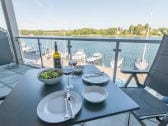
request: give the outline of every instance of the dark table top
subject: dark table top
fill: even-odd
[[[90,85],[82,81],[81,76],[74,78],[76,79],[71,79],[71,81],[74,86],[73,92],[74,91],[76,92],[81,96],[83,104],[81,109],[74,119],[67,121],[63,123],[53,124],[46,123],[40,120],[38,117],[36,112],[37,106],[41,99],[49,93],[64,89],[64,84],[66,84],[66,79],[63,78],[59,84],[51,86],[51,85],[47,86],[43,83],[38,80],[37,78],[37,74],[41,70],[29,70],[19,82],[16,86],[0,106],[0,126],[48,126],[55,125],[53,126],[69,125],[83,122],[113,115],[120,113],[126,112],[137,109],[140,107],[128,96],[111,81],[110,81],[105,84],[101,84],[101,86],[105,88],[108,92],[108,96],[106,100],[105,101],[101,103],[95,104],[90,103],[84,100],[81,93],[82,89]],[[97,68],[92,65],[86,65],[85,68],[84,72],[99,71]]]

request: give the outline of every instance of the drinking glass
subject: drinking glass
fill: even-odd
[[[63,72],[66,77],[67,75],[67,84],[65,88],[65,89],[69,91],[69,90],[73,89],[73,86],[70,82],[69,75],[72,74],[72,69],[70,68],[65,68],[67,69],[63,69]]]
[[[74,78],[74,69],[77,64],[77,61],[75,60],[71,60],[70,59],[69,64],[72,68],[72,78]]]

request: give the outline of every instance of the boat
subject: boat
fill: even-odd
[[[87,62],[93,64],[101,60],[102,58],[102,54],[100,53],[94,53],[93,56],[87,59]]]
[[[117,63],[117,67],[120,67],[122,65],[124,58],[120,56],[119,55]],[[114,67],[115,59],[113,57],[110,64],[112,69],[114,69]]]
[[[24,46],[23,45],[22,50],[24,53],[28,53],[28,52],[32,51],[31,47]]]
[[[86,55],[83,49],[81,49],[77,51],[72,57],[73,60],[78,60],[76,61],[80,60],[85,61],[86,57]]]
[[[149,65],[149,61],[145,59],[146,52],[147,48],[147,44],[145,43],[143,52],[142,57],[141,59],[136,59],[135,61],[135,65],[134,63],[135,68],[139,70],[143,70],[147,69]],[[145,38],[147,39],[149,35],[150,29],[150,25],[148,25],[147,32],[146,33],[146,37]],[[149,22],[149,24],[150,24],[150,23]]]
[[[135,64],[134,65],[136,69],[141,70],[146,70],[147,69],[149,65],[149,61],[145,59],[146,52],[147,48],[147,44],[145,43],[143,52],[142,57],[141,59],[137,59],[135,60]],[[150,31],[150,22],[149,25],[148,25],[146,34],[145,38],[147,41]],[[151,18],[152,13],[151,11],[150,16]]]
[[[21,43],[21,47],[23,52],[26,53],[30,52],[32,49],[30,46],[29,48],[23,40]]]
[[[136,69],[140,70],[144,70],[148,68],[149,64],[148,60],[145,59],[145,56],[147,47],[145,46],[147,46],[145,42],[142,58],[140,59],[136,59],[135,61],[135,65]]]

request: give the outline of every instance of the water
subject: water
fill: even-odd
[[[103,61],[104,65],[109,67],[111,61],[113,57],[114,59],[114,53],[113,49],[114,49],[116,45],[115,42],[108,42],[84,41],[71,41],[72,47],[72,54],[81,49],[83,49],[87,56],[88,57],[90,57],[94,54],[92,53],[98,52],[102,54],[103,56]],[[132,67],[135,61],[135,59],[143,57],[142,56],[143,51],[144,47],[144,44],[142,43],[120,43],[120,48],[122,51],[120,52],[120,56],[123,57],[124,57],[124,61],[122,65],[124,67]],[[145,57],[150,63],[151,64],[156,54],[159,44],[147,44],[147,49]],[[41,40],[42,45],[41,45],[43,52],[47,49],[46,48],[54,49],[54,44],[55,40]],[[33,39],[20,39],[25,42],[28,47],[29,45],[32,49],[37,50],[38,50],[37,40]],[[67,50],[67,41],[57,40],[56,39],[59,51],[63,51]],[[154,39],[162,39],[160,38],[151,38]]]

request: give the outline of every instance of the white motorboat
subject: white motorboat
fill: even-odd
[[[96,63],[96,62],[101,60],[102,58],[102,54],[100,53],[94,53],[92,57],[88,58],[87,61],[89,63]]]
[[[86,56],[86,55],[83,49],[81,49],[77,51],[72,57],[73,60],[78,60],[76,61],[80,60],[84,60],[85,62]]]
[[[22,52],[23,51],[25,53],[29,52],[33,49],[30,47],[29,48],[23,40],[21,43]]]
[[[28,53],[28,52],[32,51],[31,47],[28,47],[24,46],[23,45],[22,50],[24,53]]]

